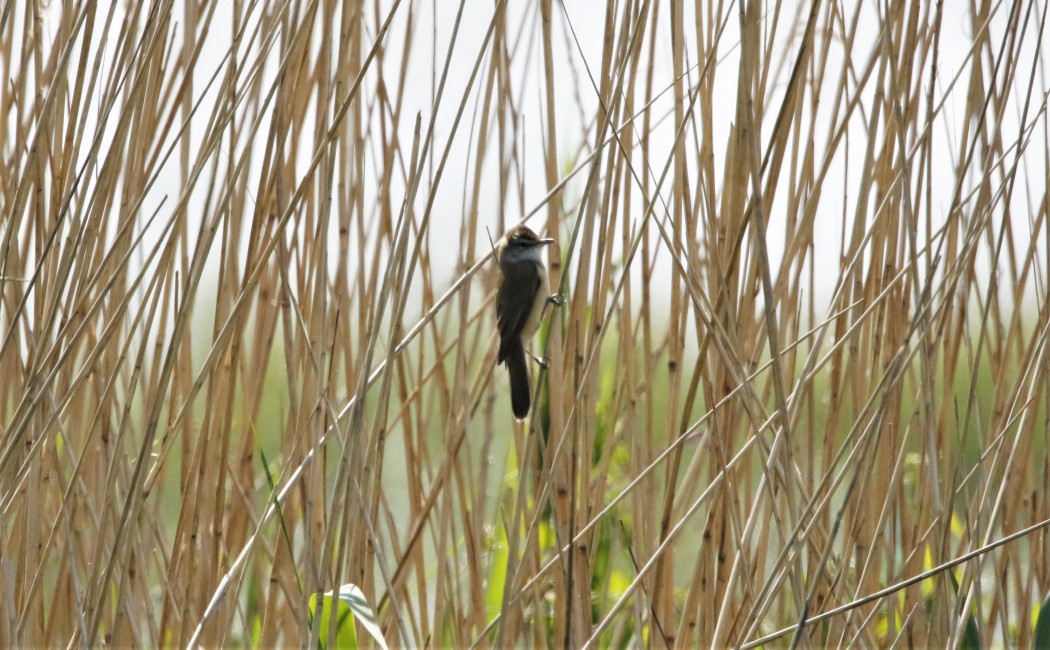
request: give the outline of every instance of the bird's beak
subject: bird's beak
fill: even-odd
[[[555,240],[552,238],[544,238],[546,239],[541,239],[537,241],[537,245],[548,245],[553,244]]]

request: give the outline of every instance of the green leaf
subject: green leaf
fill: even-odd
[[[486,541],[489,553],[489,564],[486,594],[486,604],[489,621],[495,618],[501,611],[509,556],[508,551],[508,542],[506,530],[500,525],[496,530],[496,535]]]
[[[1039,649],[1050,650],[1050,595],[1049,593],[1042,603],[1039,610],[1035,625],[1033,644],[1034,648]]]
[[[251,428],[270,492],[267,499],[272,503],[282,531],[282,538],[286,544],[290,554],[294,555],[291,537],[283,513],[282,505],[277,498],[278,489],[261,441],[253,422]],[[302,581],[297,568],[293,567],[297,584],[301,591],[303,587]]]
[[[316,594],[310,598],[309,610],[311,621],[314,615],[321,615],[319,641],[322,648],[327,647],[329,635],[330,609],[334,603],[336,607],[336,647],[354,649],[358,648],[356,621],[360,623],[382,649],[387,650],[387,646],[372,609],[365,598],[363,593],[356,585],[348,584],[341,586],[337,594],[331,591],[323,593],[322,609],[318,611],[316,605]]]
[[[354,617],[348,605],[339,600],[334,600],[337,606],[335,644],[336,648],[356,650],[358,646]],[[309,606],[309,621],[311,625],[315,616],[321,616],[318,639],[318,647],[327,648],[331,618],[330,609],[333,605],[332,592],[327,592],[322,597],[322,606],[318,610],[316,593],[311,596]]]
[[[980,650],[981,646],[979,628],[974,614],[972,610],[967,619],[965,631],[959,647],[962,650]],[[954,593],[959,594],[959,583],[954,573],[950,570],[946,573],[950,576]]]

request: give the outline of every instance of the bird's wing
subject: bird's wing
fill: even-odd
[[[511,345],[519,339],[531,313],[537,292],[541,283],[540,274],[525,265],[512,265],[511,269],[503,271],[504,275],[497,297],[498,328],[500,336],[498,362],[503,362]]]

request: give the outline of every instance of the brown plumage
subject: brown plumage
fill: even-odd
[[[554,239],[541,239],[531,230],[522,224],[509,229],[496,245],[496,257],[502,276],[497,296],[497,317],[500,340],[498,363],[506,363],[510,381],[512,409],[517,419],[527,418],[531,405],[531,392],[525,356],[525,345],[538,329],[548,290],[547,272],[540,249]]]

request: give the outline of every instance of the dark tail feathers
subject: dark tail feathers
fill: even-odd
[[[518,341],[507,350],[505,361],[508,371],[510,383],[512,409],[515,417],[520,420],[524,420],[528,415],[531,404],[531,394],[525,354],[522,344]]]

